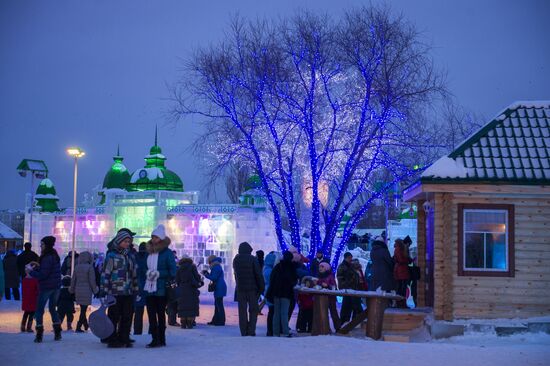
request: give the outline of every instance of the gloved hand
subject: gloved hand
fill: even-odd
[[[148,280],[153,281],[158,279],[159,277],[159,272],[155,270],[148,270],[146,275]]]
[[[204,271],[203,269],[201,273],[204,275],[207,275],[209,273],[208,270],[204,269]]]

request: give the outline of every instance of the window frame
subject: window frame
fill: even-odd
[[[457,229],[458,235],[458,276],[494,277],[515,277],[515,251],[514,247],[515,237],[515,220],[514,205],[498,204],[458,204],[458,225]],[[507,255],[507,270],[473,270],[465,269],[465,265],[464,222],[464,215],[466,210],[485,210],[490,211],[499,210],[503,210],[507,211],[507,245],[506,249]]]

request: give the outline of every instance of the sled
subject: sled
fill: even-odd
[[[101,339],[105,339],[112,335],[114,331],[114,326],[109,318],[106,313],[108,307],[113,305],[116,303],[116,299],[112,295],[108,295],[104,298],[100,299],[101,305],[98,309],[90,314],[89,319],[89,326],[91,330],[94,335]]]

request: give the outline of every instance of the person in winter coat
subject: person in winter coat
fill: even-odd
[[[178,308],[178,312],[182,329],[192,329],[194,320],[199,314],[199,297],[200,293],[199,289],[204,284],[192,259],[186,255],[183,255],[179,263],[179,267],[176,276],[176,281],[179,291]]]
[[[297,301],[299,308],[298,318],[296,324],[296,328],[298,333],[311,333],[312,328],[313,316],[313,310],[314,300],[312,295],[304,293],[300,293],[297,297]],[[304,277],[302,280],[302,285],[311,289],[314,285],[311,277]]]
[[[344,259],[337,269],[337,277],[339,289],[350,289],[354,290],[357,289],[359,281],[358,275],[352,265],[353,257],[349,251],[344,254]],[[340,319],[342,323],[348,322],[350,320],[353,310],[357,307],[356,299],[349,296],[344,296],[343,298],[341,311],[340,315]]]
[[[321,286],[324,289],[332,290],[336,290],[337,286],[336,281],[332,272],[332,268],[328,262],[320,262],[319,267],[318,280],[317,285]],[[337,309],[336,300],[336,296],[329,296],[329,303],[328,307],[335,331],[339,330],[341,326],[341,321]]]
[[[322,250],[318,250],[315,257],[311,263],[310,268],[311,276],[316,277],[318,277],[319,271],[319,267],[320,263],[325,262],[329,263],[328,259],[324,257],[324,254]]]
[[[70,292],[75,295],[76,302],[80,307],[80,313],[76,328],[76,332],[80,333],[83,332],[82,327],[87,331],[89,327],[86,315],[87,309],[91,304],[92,300],[92,295],[98,293],[99,289],[96,283],[95,274],[95,270],[92,263],[93,258],[91,252],[85,251],[80,254],[74,270],[74,275],[72,278],[70,288]]]
[[[146,295],[146,303],[152,341],[147,346],[147,348],[154,348],[167,345],[165,336],[166,326],[167,287],[176,276],[176,265],[174,255],[169,246],[171,242],[170,238],[166,236],[164,225],[159,225],[153,231],[151,235],[151,239],[147,244],[147,248],[148,256],[146,261],[147,265],[146,280],[144,287]]]
[[[410,280],[409,265],[412,261],[410,257],[408,248],[405,244],[402,239],[396,239],[394,243],[394,254],[393,258],[394,262],[393,276],[396,283],[396,290],[397,294],[406,297],[407,286]],[[405,300],[401,300],[403,301],[398,301],[398,307],[406,308],[406,304]]]
[[[38,280],[30,276],[30,272],[32,271],[33,267],[29,263],[27,264],[26,275],[22,281],[22,309],[24,313],[21,324],[21,332],[26,332],[33,333],[32,326],[33,318],[36,311],[38,298],[39,288]]]
[[[370,257],[372,261],[372,290],[376,292],[379,288],[384,291],[389,292],[395,289],[394,284],[393,276],[394,262],[390,255],[387,245],[385,243],[384,238],[379,236],[373,241]]]
[[[238,253],[233,260],[233,267],[236,283],[236,298],[238,303],[239,321],[239,325],[241,336],[255,336],[257,318],[259,311],[259,307],[258,302],[259,296],[263,293],[265,285],[261,270],[258,261],[252,254],[252,247],[246,241],[239,245]]]
[[[146,302],[146,296],[144,288],[146,280],[147,266],[147,256],[148,256],[146,244],[145,242],[140,243],[138,252],[135,257],[137,265],[137,271],[139,290],[139,294],[135,297],[134,306],[134,312],[133,335],[141,335],[143,331],[143,316],[145,308]]]
[[[273,336],[278,337],[282,335],[287,337],[291,337],[288,322],[288,313],[290,305],[290,301],[294,296],[294,287],[297,283],[298,277],[295,264],[292,261],[294,256],[290,251],[286,251],[283,255],[283,260],[276,265],[271,273],[269,289],[267,299],[273,299],[274,308],[273,325]]]
[[[103,267],[101,277],[101,295],[109,294],[115,297],[116,303],[108,308],[108,315],[115,328],[114,332],[106,341],[110,348],[132,347],[130,340],[130,334],[134,296],[138,294],[137,266],[132,256],[129,255],[129,246],[133,239],[130,231],[126,229],[120,229],[112,241],[111,249],[106,256]]]
[[[307,267],[307,263],[309,262],[309,259],[298,252],[298,251],[295,247],[291,246],[288,251],[294,256],[292,260],[296,268],[296,272],[299,280],[305,277],[310,275],[310,272]],[[296,296],[293,296],[290,301],[288,314],[289,322],[296,306]],[[297,329],[299,325],[297,321],[302,319],[300,312],[298,314],[296,327]]]
[[[3,267],[3,265],[0,265],[0,302],[2,300],[5,288],[5,277]]]
[[[52,236],[47,236],[41,239],[41,254],[39,258],[39,262],[30,273],[31,277],[38,279],[39,285],[39,296],[35,315],[36,325],[36,335],[34,341],[38,343],[42,342],[44,329],[43,322],[43,317],[46,304],[47,302],[53,325],[54,331],[54,340],[61,340],[61,324],[57,310],[57,301],[59,296],[61,284],[61,280],[60,259],[58,254],[54,248],[56,238]]]
[[[210,273],[206,269],[202,272],[205,278],[211,280],[214,284],[214,289],[213,293],[215,302],[215,311],[212,320],[207,324],[218,326],[224,326],[226,321],[224,305],[223,304],[223,299],[227,294],[227,286],[224,277],[224,273],[221,265],[222,259],[211,254],[208,258],[208,263],[210,267]]]
[[[59,315],[61,325],[66,317],[67,319],[67,331],[72,330],[72,323],[74,319],[75,308],[74,306],[75,296],[70,292],[71,278],[70,276],[63,276],[61,282],[62,284],[58,300],[57,307],[57,311]]]
[[[273,269],[279,262],[282,256],[279,252],[271,251],[265,258],[263,272],[263,274],[265,285],[264,297],[268,306],[267,327],[267,337],[273,336],[273,322],[274,308],[273,299],[267,299],[267,293],[269,289],[270,279],[271,274]]]
[[[32,262],[38,262],[39,258],[38,254],[32,251],[32,245],[29,241],[24,244],[24,251],[20,253],[17,257],[17,265],[21,278],[26,278],[27,274],[25,269],[26,265]]]
[[[17,264],[17,256],[13,250],[9,250],[6,254],[3,260],[3,266],[5,278],[5,296],[6,300],[11,300],[11,294],[13,294],[14,300],[19,301],[20,299],[20,295],[19,288],[21,279]]]
[[[362,265],[358,259],[354,259],[352,262],[352,266],[356,273],[356,280],[354,290],[363,291],[367,291],[367,286],[363,271]],[[352,297],[352,319],[359,315],[363,311],[362,298]]]
[[[64,259],[61,266],[61,272],[62,276],[71,275],[71,269],[72,255],[72,251],[69,251],[67,255]],[[75,266],[78,261],[79,253],[75,252]]]
[[[168,289],[167,300],[167,308],[166,312],[168,317],[168,324],[171,326],[181,326],[177,321],[177,308],[178,306],[177,301],[178,299],[176,287],[174,283],[172,283],[172,288]],[[176,273],[177,271],[177,265],[179,261],[176,250],[171,250],[174,255],[174,261],[176,265]]]

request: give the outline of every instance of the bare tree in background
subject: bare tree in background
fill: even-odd
[[[300,201],[307,199],[312,217],[306,227],[309,236],[309,257],[320,249],[328,256],[334,255],[334,266],[358,222],[376,199],[383,196],[396,183],[414,175],[417,171],[406,158],[423,152],[429,145],[426,135],[418,132],[427,129],[426,121],[414,116],[444,91],[441,74],[434,69],[428,47],[422,43],[414,27],[402,18],[393,16],[386,7],[372,7],[350,10],[340,20],[305,12],[283,21],[247,23],[236,20],[226,40],[215,47],[200,49],[189,63],[189,78],[181,81],[174,94],[176,101],[174,116],[192,114],[204,117],[208,137],[204,140],[210,177],[223,176],[232,166],[243,167],[258,174],[264,194],[274,217],[275,229],[281,250],[286,250],[290,244],[302,251],[302,227],[298,216]],[[374,188],[375,178],[383,173],[391,177],[385,186]],[[348,213],[351,217],[344,228],[342,237],[335,236],[343,218]],[[289,240],[282,231],[282,218],[289,221]],[[364,203],[359,199],[364,193],[369,197]]]

